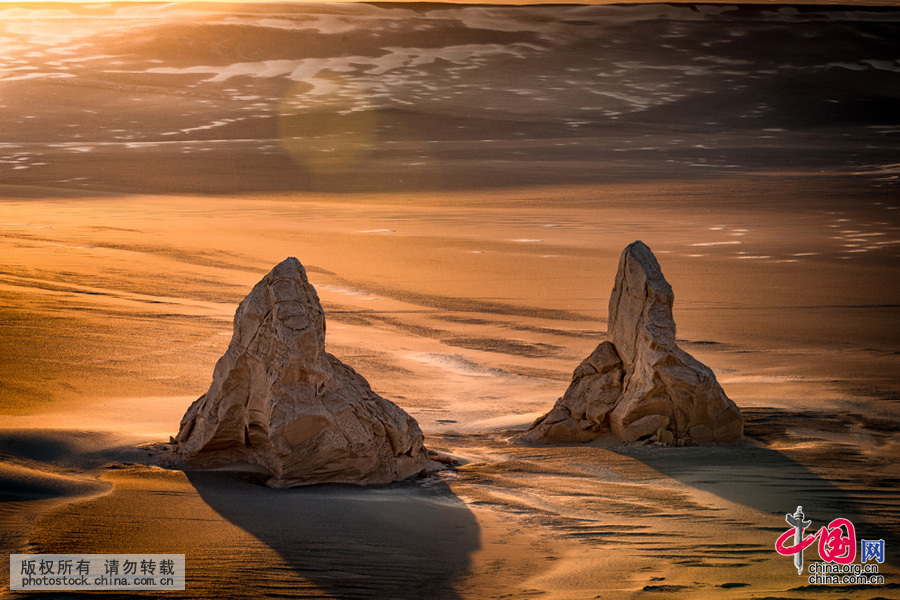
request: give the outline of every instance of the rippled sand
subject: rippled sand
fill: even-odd
[[[127,193],[254,193],[262,191],[387,192],[664,180],[685,177],[708,179],[743,170],[862,171],[896,180],[896,98],[898,14],[895,8],[640,5],[502,7],[423,4],[67,4],[0,7],[0,113],[4,126],[0,149],[0,183],[12,195]]]
[[[799,585],[789,563],[772,550],[785,512],[800,504],[820,519],[850,514],[860,530],[897,539],[896,438],[897,296],[894,246],[846,239],[894,241],[900,230],[883,194],[853,177],[740,176],[716,183],[733,201],[709,200],[694,183],[535,189],[473,194],[253,197],[152,197],[4,201],[0,206],[4,267],[0,282],[3,335],[5,546],[47,551],[184,551],[193,565],[187,597],[218,595],[242,578],[249,597],[291,589],[343,597],[418,597],[409,586],[448,598],[534,593],[572,599],[643,591],[742,597],[750,590],[779,595]],[[462,465],[438,478],[369,491],[338,487],[285,492],[261,488],[253,475],[167,473],[152,467],[102,468],[108,464],[149,462],[140,444],[168,439],[192,398],[202,393],[229,338],[234,306],[269,267],[290,254],[303,260],[327,310],[329,350],[367,376],[375,389],[410,412],[421,422],[430,447],[456,457]],[[746,414],[748,441],[738,448],[525,448],[506,441],[560,396],[575,365],[603,338],[608,297],[621,247],[638,237],[652,246],[675,290],[680,344],[715,369],[724,387]],[[784,201],[802,195],[811,200],[799,208]],[[89,499],[36,515],[74,497]],[[740,198],[756,198],[752,211]],[[330,510],[327,525],[315,516]]]
[[[790,559],[775,554],[774,543],[798,503],[817,527],[839,516],[853,520],[859,537],[887,540],[887,587],[836,587],[835,598],[889,598],[897,587],[900,330],[900,202],[897,195],[896,9],[644,6],[528,7],[69,4],[0,10],[0,415],[0,546],[5,551],[186,553],[188,589],[171,598],[270,597],[399,598],[810,598],[827,593],[797,576]],[[429,447],[459,461],[438,476],[367,490],[343,485],[271,491],[256,472],[169,472],[153,466],[152,445],[173,435],[188,404],[207,389],[215,362],[228,343],[235,306],[271,267],[289,255],[302,260],[327,312],[328,349],[420,421]],[[608,299],[621,249],[638,238],[651,246],[675,292],[679,345],[713,368],[725,390],[744,412],[747,440],[733,448],[585,447],[530,448],[508,442],[563,394],[574,368],[604,337]]]

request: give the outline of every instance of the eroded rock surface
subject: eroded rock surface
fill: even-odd
[[[737,442],[744,435],[740,410],[725,394],[711,370],[677,346],[672,311],[674,294],[651,250],[639,240],[623,250],[610,302],[607,341],[603,342],[575,370],[571,384],[549,413],[538,419],[522,437],[525,441],[545,443],[589,442],[610,432],[623,443],[658,442],[669,445],[684,445]]]
[[[173,455],[176,462],[185,467],[204,468],[242,461],[262,466],[271,474],[270,486],[287,487],[325,482],[377,484],[403,479],[421,471],[428,464],[421,431],[416,421],[398,406],[376,394],[362,376],[325,351],[325,316],[316,293],[298,259],[288,258],[266,275],[240,304],[235,315],[233,336],[228,349],[216,365],[209,391],[192,404],[182,419]]]

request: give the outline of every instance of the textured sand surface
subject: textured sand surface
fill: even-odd
[[[896,174],[897,87],[900,16],[895,8],[678,5],[510,7],[419,4],[44,4],[0,7],[0,117],[5,123],[0,148],[0,185],[28,195],[103,193],[227,193],[269,191],[412,191],[599,182],[650,181],[684,177],[707,179],[742,170],[871,171],[888,178]]]
[[[879,190],[862,192],[856,179],[752,176],[718,182],[732,197],[768,197],[770,209],[699,199],[694,183],[666,183],[664,203],[636,199],[663,196],[662,187],[644,185],[482,193],[419,195],[413,201],[391,196],[226,198],[179,197],[3,201],[3,222],[31,224],[8,228],[3,239],[4,390],[4,424],[4,488],[15,494],[4,505],[5,546],[47,551],[144,550],[187,552],[197,566],[187,597],[218,595],[241,577],[248,597],[295,589],[341,597],[420,597],[409,586],[428,586],[439,597],[492,597],[540,592],[559,599],[645,593],[746,597],[747,590],[785,598],[799,585],[790,563],[772,550],[785,512],[802,503],[810,515],[850,515],[860,530],[897,540],[896,426],[897,300],[894,250],[883,246],[850,260],[834,231],[853,226],[892,241],[898,227]],[[439,478],[371,492],[340,488],[283,496],[257,486],[261,476],[168,473],[142,466],[104,471],[103,464],[152,460],[136,446],[172,435],[185,408],[207,386],[210,368],[228,343],[234,305],[274,261],[291,253],[304,257],[329,319],[327,349],[367,376],[375,389],[418,418],[430,448],[455,456],[464,464]],[[711,367],[746,416],[748,442],[737,448],[526,448],[507,441],[562,394],[575,365],[603,336],[606,305],[621,246],[639,236],[655,249],[675,289],[679,342]],[[784,195],[810,197],[810,204],[794,210],[770,191],[773,181]],[[453,531],[420,537],[422,520]],[[58,507],[36,521],[34,516],[70,496],[83,501]],[[360,532],[360,513],[384,520]],[[873,598],[869,591],[847,588],[846,597]],[[851,192],[857,201],[832,215]],[[314,517],[328,507],[328,528]],[[740,238],[742,245],[709,245]]]
[[[656,7],[497,7],[70,4],[0,8],[0,545],[4,552],[171,552],[188,554],[188,589],[172,598],[270,597],[397,598],[889,598],[897,591],[900,325],[897,76],[897,9]],[[208,388],[211,369],[228,344],[235,307],[260,277],[289,255],[306,265],[327,316],[327,348],[419,421],[429,447],[460,461],[439,476],[371,489],[335,486],[287,490],[265,489],[259,472],[171,472],[154,467],[150,444],[169,439],[188,405]],[[533,448],[508,442],[561,396],[576,365],[604,338],[610,290],[622,248],[638,238],[651,246],[674,290],[678,345],[709,366],[745,416],[747,442],[732,448],[582,447]],[[798,503],[817,528],[838,516],[853,519],[859,537],[887,540],[886,586],[811,587],[773,547]]]

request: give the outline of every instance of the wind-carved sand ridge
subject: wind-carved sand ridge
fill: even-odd
[[[217,362],[210,390],[191,405],[183,417],[170,462],[186,467],[212,467],[243,461],[263,467],[272,475],[268,483],[274,488],[328,482],[375,484],[403,479],[426,470],[428,461],[419,424],[402,409],[373,392],[366,379],[325,350],[325,316],[315,290],[309,282],[304,268],[296,258],[289,258],[279,264],[257,284],[236,310],[233,337],[225,355]]]
[[[739,441],[744,433],[740,410],[725,394],[711,370],[678,347],[672,310],[674,294],[651,250],[640,240],[627,246],[622,254],[609,304],[608,340],[601,343],[574,371],[572,383],[550,412],[536,420],[521,439],[533,442],[589,442],[610,431],[623,443],[640,442],[679,446],[709,443],[727,443]]]

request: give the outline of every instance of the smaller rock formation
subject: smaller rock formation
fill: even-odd
[[[658,442],[668,445],[722,444],[739,441],[744,433],[740,409],[727,397],[710,369],[679,348],[675,341],[675,325],[672,313],[674,295],[650,249],[638,240],[623,250],[609,306],[608,341],[603,342],[575,369],[571,384],[550,412],[536,420],[521,439],[537,443],[586,443],[610,432],[623,443]]]
[[[233,336],[228,349],[216,365],[210,389],[188,408],[175,441],[173,461],[186,468],[213,467],[242,461],[264,467],[272,476],[268,483],[275,488],[327,482],[380,484],[402,479],[420,472],[429,464],[423,444],[423,435],[416,421],[402,409],[372,391],[367,380],[325,350],[325,316],[316,293],[298,259],[288,258],[266,275],[240,304],[235,315]]]

